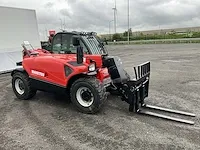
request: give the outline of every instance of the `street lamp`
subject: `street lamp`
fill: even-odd
[[[117,10],[116,5],[116,0],[115,1],[115,6],[116,7],[112,8],[114,12],[114,31],[116,34],[116,14]]]
[[[129,26],[129,0],[128,1],[128,33],[127,31],[128,35],[128,45],[130,43],[130,39]]]
[[[61,22],[61,31],[62,29],[62,19],[61,18],[59,19]]]
[[[110,39],[112,39],[111,34],[111,26],[110,28],[111,24],[110,26],[111,22],[115,21],[114,20],[110,20],[112,21],[109,21],[109,31]]]

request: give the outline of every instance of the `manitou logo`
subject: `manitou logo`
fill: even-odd
[[[31,73],[37,75],[44,77],[45,75],[45,73],[34,70],[31,70]]]

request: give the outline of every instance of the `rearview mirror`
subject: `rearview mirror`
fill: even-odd
[[[77,48],[77,64],[79,64],[83,63],[83,59],[84,55],[83,51],[83,47],[79,46]]]
[[[79,46],[80,45],[80,41],[79,37],[75,36],[73,37],[72,38],[72,42],[74,46]]]

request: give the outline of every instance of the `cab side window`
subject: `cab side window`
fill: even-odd
[[[77,47],[73,45],[72,40],[73,35],[71,34],[57,34],[54,38],[52,45],[52,52],[55,53],[61,53],[65,54],[70,53],[68,54],[72,53],[76,53]],[[85,45],[81,40],[80,43],[80,44],[83,48],[84,53],[88,54],[88,51]]]
[[[76,53],[76,47],[73,45],[72,40],[72,34],[62,34],[62,46],[61,51],[64,53]]]
[[[54,38],[53,40],[52,47],[52,52],[55,53],[59,53],[59,52],[61,49],[61,42],[62,38],[61,40],[61,34],[57,34]]]
[[[62,51],[64,51],[66,53],[76,53],[77,47],[73,45],[72,39],[73,35],[71,34],[63,34],[62,37]],[[88,54],[88,51],[85,45],[81,40],[80,43],[80,44],[83,48],[84,53]]]

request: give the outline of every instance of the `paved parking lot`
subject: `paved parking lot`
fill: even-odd
[[[44,149],[53,150],[58,149],[60,150],[65,149],[76,150],[80,149],[91,150],[97,150],[101,149],[108,150],[138,149],[151,150],[176,150],[188,149],[195,150],[200,149],[200,57],[200,44],[182,44],[166,45],[146,45],[114,46],[108,46],[109,54],[120,56],[124,63],[125,68],[132,76],[133,72],[132,67],[146,61],[151,61],[151,70],[150,93],[146,103],[192,112],[198,115],[194,118],[183,117],[195,121],[195,125],[188,125],[156,118],[147,116],[143,116],[128,112],[128,105],[117,97],[110,95],[106,104],[100,113],[95,115],[88,115],[77,112],[67,100],[63,97],[57,97],[53,95],[42,92],[38,92],[36,96],[31,100],[27,101],[23,101],[16,99],[11,87],[11,78],[9,74],[0,75],[0,145],[1,149]]]

